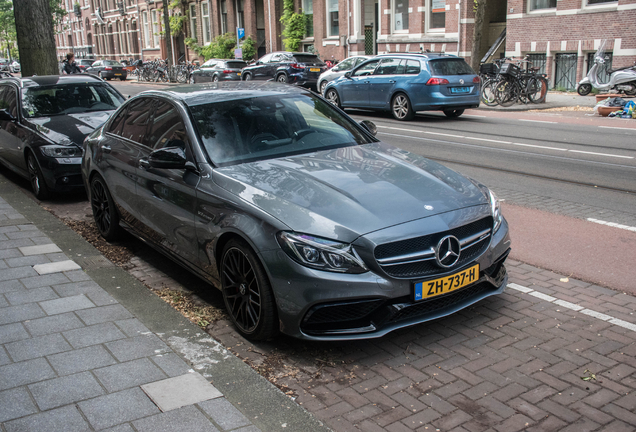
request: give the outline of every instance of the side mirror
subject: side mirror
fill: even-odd
[[[368,120],[362,120],[359,124],[372,135],[376,137],[377,132],[377,128],[375,124],[372,122]]]
[[[165,147],[151,152],[148,157],[148,162],[152,168],[171,169],[182,169],[186,167],[187,161],[185,151],[185,142],[178,140],[173,140],[168,143],[171,147]]]
[[[351,71],[347,72],[346,72],[344,76],[349,79],[351,78]]]
[[[8,110],[4,109],[0,110],[0,121],[16,121],[16,118],[11,115]]]

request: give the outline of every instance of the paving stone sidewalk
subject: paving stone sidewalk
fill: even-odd
[[[33,212],[28,219],[0,196],[0,432],[109,430],[114,431],[235,431],[248,432],[276,430],[289,426],[288,430],[327,430],[314,418],[206,334],[186,320],[120,269],[104,263],[83,269],[78,263],[100,263],[98,259],[88,260],[86,255],[98,255],[90,246],[32,202],[23,201]],[[31,216],[60,238],[76,236],[58,244],[30,221]]]

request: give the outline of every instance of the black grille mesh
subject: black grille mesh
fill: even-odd
[[[357,320],[369,314],[382,304],[384,300],[371,300],[371,301],[317,306],[313,312],[305,320],[305,324],[315,324],[341,322]]]
[[[487,292],[496,289],[493,285],[487,282],[483,282],[476,285],[471,286],[454,293],[430,300],[424,302],[416,303],[401,310],[391,317],[390,322],[395,322],[435,312],[452,306],[457,303],[464,301],[474,296],[485,294]]]

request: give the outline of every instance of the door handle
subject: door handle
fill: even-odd
[[[392,84],[396,83],[396,81],[394,80],[389,80],[388,82]]]
[[[150,168],[150,164],[148,160],[146,158],[143,158],[139,159],[139,168],[146,169]]]
[[[365,83],[370,83],[370,81],[368,80],[366,81],[363,82]]]
[[[103,145],[101,148],[104,153],[111,153],[111,147],[107,145]]]

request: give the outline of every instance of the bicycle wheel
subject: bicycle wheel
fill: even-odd
[[[518,100],[520,92],[517,83],[512,81],[505,80],[499,82],[496,88],[495,94],[497,101],[501,106],[506,107],[512,106]]]
[[[536,103],[541,103],[545,102],[547,94],[548,88],[548,82],[544,77],[538,76],[533,78],[533,82],[532,84],[534,92],[528,92],[528,95],[531,102]]]
[[[490,106],[497,106],[498,104],[495,93],[498,81],[495,79],[486,80],[482,86],[481,93],[481,100],[485,105]]]

